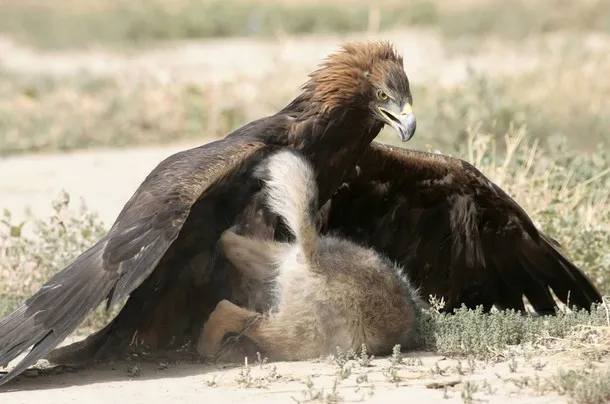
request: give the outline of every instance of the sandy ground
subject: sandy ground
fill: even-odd
[[[146,176],[158,163],[171,154],[196,144],[181,144],[172,146],[114,150],[102,150],[82,151],[64,154],[30,155],[0,159],[0,210],[8,209],[13,213],[15,220],[25,217],[26,210],[39,217],[45,217],[52,213],[51,202],[64,189],[70,196],[72,205],[78,205],[82,199],[91,210],[99,213],[100,217],[107,225],[111,225],[123,206]]]
[[[569,401],[546,387],[558,366],[576,365],[571,357],[546,356],[527,361],[521,358],[512,363],[508,361],[492,362],[472,361],[451,359],[425,352],[403,354],[402,363],[393,365],[390,358],[374,358],[366,365],[354,359],[341,366],[331,357],[307,362],[263,362],[244,364],[227,364],[126,362],[102,365],[92,369],[49,376],[21,377],[0,389],[1,402],[11,404],[41,402],[47,404],[80,402],[103,403],[127,401],[133,404],[144,403],[171,403],[200,401],[214,403],[244,402],[249,403],[334,402],[401,403],[416,399],[420,403],[461,403],[470,401],[496,403],[563,403]]]
[[[121,364],[70,374],[21,379],[7,386],[11,391],[0,393],[0,401],[7,404],[43,402],[47,403],[100,402],[160,403],[205,401],[215,403],[241,401],[250,403],[287,402],[306,399],[302,392],[307,390],[310,397],[323,387],[326,394],[331,392],[338,366],[323,362],[279,363],[275,374],[271,365],[251,366],[252,387],[245,387],[241,367],[228,369],[202,364],[183,364],[160,369],[158,365],[140,364],[139,376],[131,377],[126,373],[127,365]],[[120,75],[135,77],[143,72],[155,72],[179,79],[213,81],[263,77],[286,66],[296,66],[306,72],[337,46],[338,41],[354,36],[332,37],[286,38],[276,41],[233,39],[173,44],[135,54],[121,54],[108,51],[38,53],[16,45],[6,38],[0,38],[0,68],[12,71],[65,75],[85,70],[97,75]],[[28,208],[37,216],[46,217],[51,211],[51,201],[63,188],[76,201],[81,198],[109,225],[149,171],[164,158],[177,151],[196,144],[182,144],[171,146],[116,150],[96,150],[54,155],[32,155],[0,159],[0,209],[9,209],[19,219]],[[370,368],[355,367],[352,375],[339,384],[338,393],[346,401],[357,401],[363,396],[366,403],[400,403],[415,400],[421,403],[446,402],[463,402],[474,389],[464,384],[467,379],[478,380],[480,385],[474,396],[490,402],[537,403],[558,403],[566,400],[548,392],[541,396],[532,393],[533,389],[520,387],[523,383],[508,381],[539,373],[543,376],[547,370],[534,371],[530,364],[521,364],[513,374],[509,369],[508,362],[492,365],[478,364],[476,370],[459,375],[455,363],[433,355],[421,354],[422,364],[400,365],[397,371],[402,379],[398,384],[388,381],[388,360],[375,360]],[[545,43],[549,53],[530,53],[526,42],[518,49],[495,49],[490,41],[489,50],[467,56],[452,56],[433,33],[404,31],[388,34],[384,38],[393,40],[399,49],[409,55],[406,65],[413,80],[424,82],[432,80],[452,85],[465,78],[468,65],[491,74],[513,74],[524,71],[549,58],[559,39],[550,37]],[[610,42],[593,36],[583,39],[582,47],[605,49]],[[356,379],[369,371],[368,380],[358,392]],[[441,368],[449,367],[445,376],[432,374],[437,362]],[[312,375],[314,386],[308,389],[305,384],[307,375]],[[368,395],[372,385],[375,394]]]

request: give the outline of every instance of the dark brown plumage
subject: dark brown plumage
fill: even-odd
[[[437,154],[407,150],[373,142],[346,177],[344,183],[327,204],[324,231],[332,231],[376,249],[405,267],[414,285],[421,288],[421,296],[436,295],[445,299],[445,310],[450,312],[464,304],[471,309],[481,304],[486,312],[494,305],[501,309],[525,310],[523,296],[527,298],[539,314],[553,314],[557,307],[549,288],[564,302],[580,308],[590,309],[593,303],[602,303],[601,295],[591,282],[559,249],[555,242],[536,229],[530,218],[517,203],[473,166],[459,159]]]
[[[75,329],[89,312],[105,300],[108,307],[128,298],[120,313],[103,329],[83,341],[55,351],[49,357],[54,361],[73,364],[106,359],[125,353],[128,348],[157,350],[178,346],[190,341],[217,302],[231,292],[230,271],[217,271],[216,243],[222,231],[233,225],[236,219],[253,204],[261,185],[250,174],[251,169],[270,153],[282,147],[297,148],[315,166],[320,199],[323,203],[333,194],[360,155],[386,124],[391,125],[404,141],[411,138],[415,130],[408,80],[402,65],[402,59],[388,43],[349,43],[339,52],[327,59],[304,86],[302,93],[277,114],[251,122],[220,140],[170,156],[151,172],[127,203],[106,235],[49,280],[19,308],[0,321],[0,366],[3,366],[33,345],[31,352],[0,381],[3,385],[48,353]]]

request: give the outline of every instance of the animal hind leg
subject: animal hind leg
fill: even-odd
[[[289,247],[283,244],[271,241],[264,241],[239,235],[231,231],[227,230],[222,234],[220,239],[222,247],[229,261],[247,278],[259,280],[264,280],[272,278],[274,276],[278,261],[287,251]]]
[[[197,346],[197,350],[200,355],[206,357],[215,356],[221,350],[224,337],[228,334],[233,333],[237,334],[243,332],[250,321],[256,320],[260,318],[260,314],[236,305],[227,300],[221,300],[216,306],[215,310],[210,314],[201,331]]]
[[[222,300],[218,304],[203,327],[198,343],[197,350],[202,357],[212,357],[218,354],[221,350],[224,337],[230,333],[242,334],[256,344],[262,351],[271,356],[281,356],[291,351],[290,347],[296,344],[290,337],[291,333],[282,332],[277,326],[274,319],[263,316],[256,312],[238,306],[226,300]]]

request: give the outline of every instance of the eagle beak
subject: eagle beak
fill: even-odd
[[[386,119],[386,123],[390,125],[397,133],[403,142],[409,141],[414,136],[416,129],[416,118],[411,105],[407,102],[400,113],[395,113],[380,107],[379,110]]]

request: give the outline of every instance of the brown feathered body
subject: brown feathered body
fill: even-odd
[[[434,153],[407,150],[374,142],[360,157],[356,165],[344,179],[344,183],[327,204],[324,231],[344,235],[357,242],[373,247],[406,267],[413,284],[421,288],[422,297],[434,295],[445,300],[445,311],[450,312],[463,305],[472,309],[482,305],[485,312],[493,307],[525,311],[524,296],[539,314],[554,314],[558,308],[551,291],[564,303],[576,308],[590,309],[593,303],[602,303],[601,295],[589,278],[564,255],[555,241],[537,229],[525,211],[507,194],[472,165],[460,159]]]
[[[327,59],[304,86],[302,93],[278,113],[249,123],[224,138],[168,157],[152,170],[125,205],[107,234],[44,284],[41,289],[0,322],[0,367],[5,365],[32,346],[31,352],[0,380],[2,385],[45,356],[57,363],[78,364],[110,359],[131,350],[160,350],[180,347],[196,339],[203,323],[219,301],[226,298],[238,304],[248,304],[243,281],[216,248],[222,232],[235,225],[242,231],[282,240],[288,234],[283,226],[274,227],[274,215],[260,213],[260,182],[251,171],[271,153],[283,148],[298,149],[313,165],[319,190],[320,220],[324,221],[324,231],[335,230],[345,237],[376,248],[413,272],[412,282],[425,293],[436,293],[455,306],[461,302],[521,308],[520,291],[536,302],[533,307],[545,310],[555,307],[547,288],[571,291],[570,302],[588,308],[601,299],[591,282],[533,227],[528,217],[510,198],[467,164],[371,144],[385,123],[402,130],[401,137],[408,140],[415,128],[397,109],[412,101],[401,58],[387,43],[353,43]],[[127,299],[123,309],[106,327],[80,342],[49,352],[74,331],[88,313],[105,300],[109,307]],[[452,171],[455,181],[445,187],[442,180]]]
[[[204,357],[214,357],[222,352],[224,336],[241,333],[251,341],[270,359],[295,360],[313,359],[334,353],[337,348],[357,351],[364,345],[368,353],[378,356],[391,353],[394,346],[399,343],[404,349],[412,347],[416,331],[414,327],[424,305],[416,289],[411,285],[404,269],[373,249],[361,246],[346,239],[330,235],[320,236],[317,229],[318,195],[313,169],[307,160],[294,151],[280,151],[267,159],[258,169],[265,183],[263,191],[267,208],[285,223],[294,237],[294,242],[284,242],[241,236],[228,229],[221,237],[221,250],[244,278],[260,281],[261,286],[254,291],[260,300],[256,305],[266,307],[262,314],[224,299],[220,301],[204,325],[198,344],[198,352]]]

